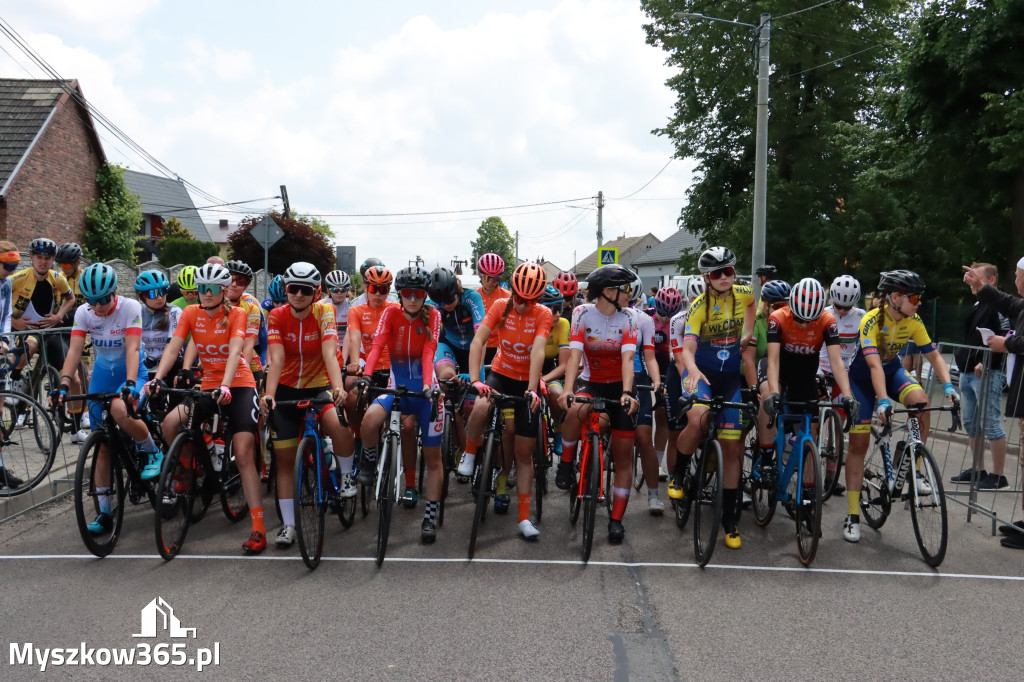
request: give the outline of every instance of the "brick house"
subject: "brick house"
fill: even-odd
[[[33,238],[45,236],[59,243],[66,241],[81,242],[85,227],[85,211],[98,196],[96,173],[106,158],[77,81],[0,79],[0,238],[10,239],[24,251]]]

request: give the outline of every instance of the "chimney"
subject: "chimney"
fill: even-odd
[[[222,231],[227,231],[229,228],[228,224],[228,220],[223,218],[219,220],[219,229]]]

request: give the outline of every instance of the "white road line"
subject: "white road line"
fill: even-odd
[[[825,568],[779,567],[744,565],[710,565],[703,570],[710,571],[719,569],[728,570],[805,573],[905,577],[946,578],[1024,582],[1024,576],[948,573],[921,571],[889,571]],[[453,563],[568,566],[584,566],[582,562],[575,560],[476,558],[471,562],[464,558],[423,557],[388,557],[384,563]],[[303,560],[298,556],[256,556],[252,557],[229,555],[180,555],[173,561],[206,560],[249,561],[278,561],[293,562]],[[589,566],[636,568],[676,568],[697,569],[697,565],[693,563],[653,562],[590,561]],[[92,554],[38,554],[34,555],[0,555],[0,561],[63,560],[97,560]],[[126,555],[109,555],[105,560],[162,560],[159,555],[130,554]],[[343,562],[366,563],[375,561],[374,557],[325,557],[320,560],[326,562]]]

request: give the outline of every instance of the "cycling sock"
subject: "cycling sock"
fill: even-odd
[[[658,463],[659,469],[663,467],[665,463],[665,458],[666,452],[664,449],[656,451],[656,455]]]
[[[254,509],[250,509],[250,514],[252,522],[252,528],[254,532],[259,532],[265,535],[266,533],[264,523],[264,510],[262,506]]]
[[[532,497],[530,494],[518,494],[518,523],[529,519],[530,508]]]
[[[425,505],[424,520],[435,521],[439,504],[439,502],[435,501],[425,500]]]
[[[849,489],[846,493],[847,503],[847,511],[849,515],[859,515],[860,507],[860,491],[851,491]]]
[[[508,474],[500,474],[497,478],[496,495],[503,495],[507,494]]]
[[[11,371],[10,376],[13,381],[18,381],[22,379],[22,372],[20,368],[17,368]]]
[[[573,441],[571,442],[563,438],[561,460],[563,462],[573,462],[575,459],[576,450],[578,441]]]
[[[281,514],[282,522],[284,526],[295,526],[294,505],[294,499],[290,498],[288,499],[280,498],[279,503]]]
[[[723,488],[722,503],[722,522],[726,529],[731,532],[734,526],[738,525],[738,511],[737,506],[738,488],[733,488],[727,489]]]
[[[75,431],[81,430],[82,412],[79,410],[77,413],[69,411],[72,421]],[[150,438],[151,441],[151,435]]]
[[[335,456],[339,470],[343,474],[351,474],[353,470],[354,459],[354,455],[344,456],[339,456]]]
[[[613,506],[611,514],[611,518],[615,520],[621,521],[625,513],[629,498],[630,492],[630,488],[623,488],[613,487]]]
[[[158,448],[153,439],[151,434],[147,433],[146,438],[140,441],[136,440],[135,442],[139,450],[146,453],[153,453],[157,452]]]
[[[689,468],[691,459],[694,453],[688,454],[680,454],[677,455],[676,462],[674,469],[674,474],[678,479],[682,479],[686,474]]]
[[[96,490],[97,497],[99,502],[99,509],[101,513],[110,514],[112,507],[112,502],[111,487],[98,487]]]
[[[404,471],[406,484],[406,487],[415,487],[416,481],[416,472],[415,468]]]
[[[363,447],[362,452],[363,460],[370,463],[376,463],[377,459],[377,447]]]
[[[467,440],[465,451],[466,455],[471,455],[475,457],[480,443],[476,441],[471,441]]]
[[[657,498],[659,494],[660,485],[652,487],[648,486],[648,499]]]

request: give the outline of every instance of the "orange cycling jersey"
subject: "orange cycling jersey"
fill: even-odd
[[[317,302],[312,305],[309,313],[304,319],[297,319],[293,314],[290,306],[282,306],[270,311],[268,326],[268,345],[280,345],[284,347],[285,357],[280,380],[281,385],[299,389],[324,387],[330,384],[324,361],[322,345],[327,338],[338,338],[334,314],[334,307],[331,303]]]
[[[523,315],[518,314],[513,307],[501,323],[506,306],[506,300],[499,300],[492,303],[482,323],[491,330],[489,340],[494,339],[498,350],[491,363],[492,369],[502,375],[515,380],[528,381],[529,377],[532,350],[536,337],[543,337],[541,343],[545,344],[551,332],[553,317],[550,309],[541,305],[534,305]]]
[[[390,350],[389,366],[393,373],[398,373],[397,383],[401,378],[420,379],[425,384],[431,384],[433,377],[434,356],[441,330],[441,317],[438,309],[430,309],[429,314],[429,327],[423,323],[418,313],[411,322],[398,304],[387,308],[380,319],[367,360],[367,366],[373,365]]]
[[[226,383],[231,387],[256,387],[252,371],[243,363],[239,362],[236,374],[229,382],[225,382],[224,374],[230,350],[229,345],[233,338],[244,338],[246,333],[246,315],[240,307],[232,307],[224,325],[224,313],[219,306],[212,317],[197,304],[186,306],[173,335],[184,340],[191,334],[196,345],[203,370],[202,390],[207,390],[217,388]]]
[[[247,320],[245,338],[258,338],[262,321],[261,307],[258,301],[250,294],[244,291],[237,305],[245,311]],[[259,355],[254,349],[251,355],[249,366],[252,372],[258,372],[263,369]]]
[[[361,339],[359,351],[359,357],[365,360],[371,346],[380,320],[385,310],[398,304],[390,301],[378,308],[373,308],[367,303],[351,307],[348,316],[348,328],[357,330]],[[388,350],[385,346],[380,356],[376,367],[367,368],[367,372],[379,370],[387,370],[391,364]]]
[[[495,301],[502,301],[503,305],[507,303],[507,299],[511,296],[511,291],[498,286],[490,295],[484,293],[483,287],[477,290],[481,297],[483,302],[484,311],[489,311]],[[487,342],[487,348],[496,348],[498,340],[492,335]]]
[[[768,324],[767,342],[781,344],[780,363],[780,376],[790,377],[795,375],[801,377],[814,376],[818,367],[819,353],[823,345],[838,345],[840,341],[837,324],[833,315],[826,311],[816,320],[804,323],[804,328],[799,325],[789,306],[771,313]]]

